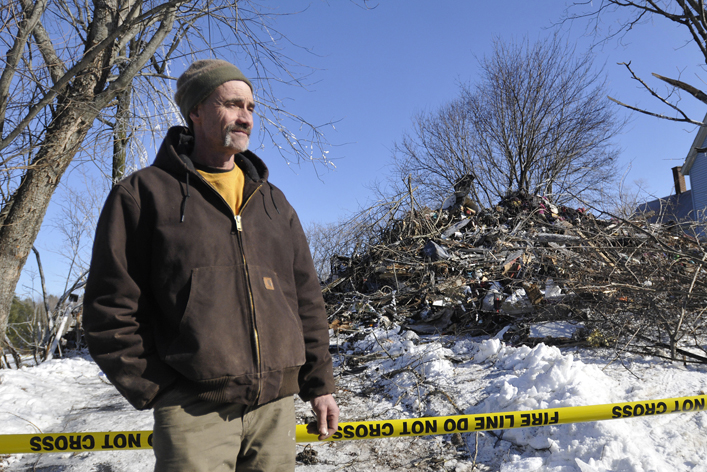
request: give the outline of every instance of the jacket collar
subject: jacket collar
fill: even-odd
[[[187,171],[192,173],[196,173],[193,163],[189,156],[193,147],[194,139],[187,127],[180,126],[176,126],[169,129],[152,165],[173,173],[181,173]],[[267,181],[269,174],[268,168],[262,160],[253,152],[247,150],[235,156],[235,162],[249,179],[256,182],[262,182]]]

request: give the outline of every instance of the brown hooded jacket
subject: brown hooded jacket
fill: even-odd
[[[177,383],[205,400],[256,405],[299,392],[304,401],[334,391],[331,356],[328,351],[328,330],[324,304],[308,246],[297,216],[281,191],[267,181],[268,172],[264,163],[250,150],[236,156],[236,162],[245,174],[243,204],[237,217],[219,194],[197,173],[188,157],[192,140],[186,127],[171,128],[152,166],[135,172],[113,188],[105,204],[98,223],[84,302],[84,329],[92,357],[127,400],[138,409],[149,408],[158,394]]]

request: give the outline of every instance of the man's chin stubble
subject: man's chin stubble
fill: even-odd
[[[249,143],[249,136],[247,139],[245,143],[242,147],[235,144],[232,139],[230,135],[231,134],[227,134],[224,140],[224,146],[228,148],[233,150],[234,152],[239,153],[243,152],[248,149]]]

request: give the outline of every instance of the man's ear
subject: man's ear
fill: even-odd
[[[189,113],[189,117],[193,123],[199,120],[199,105],[197,105],[193,107]]]

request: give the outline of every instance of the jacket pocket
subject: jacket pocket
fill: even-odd
[[[249,299],[245,285],[242,266],[219,266],[193,269],[191,273],[189,297],[179,327],[178,335],[170,344],[165,356],[165,361],[174,368],[191,380],[205,380],[228,376],[238,376],[257,373],[254,353],[253,332],[249,307]]]
[[[256,324],[260,346],[261,360],[261,367],[263,372],[282,370],[287,368],[304,365],[305,361],[305,350],[303,328],[298,312],[297,301],[295,297],[286,295],[286,293],[297,293],[287,283],[287,279],[280,278],[277,273],[265,267],[254,265],[248,265],[256,317]]]

